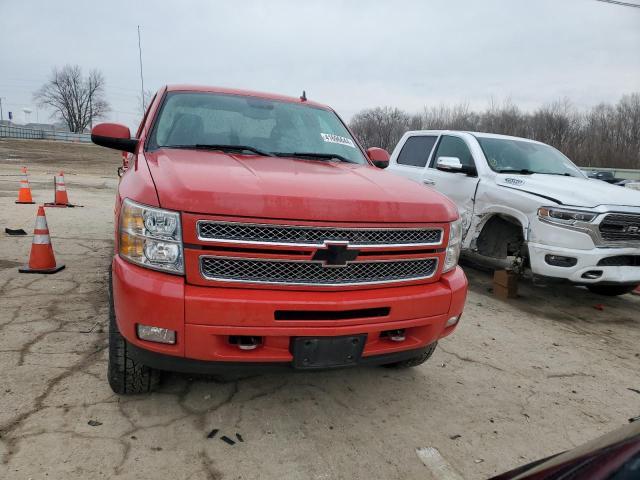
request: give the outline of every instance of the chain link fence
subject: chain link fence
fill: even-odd
[[[80,134],[64,131],[34,129],[12,125],[0,125],[0,138],[34,139],[39,139],[59,141],[90,143],[91,142],[91,138],[90,134]]]

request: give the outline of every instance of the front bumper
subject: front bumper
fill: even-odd
[[[599,266],[598,263],[605,258],[617,256],[640,256],[640,248],[592,248],[587,250],[546,245],[535,243],[528,243],[529,253],[532,272],[536,275],[564,279],[575,283],[586,284],[606,283],[611,284],[640,284],[640,266]],[[554,255],[574,258],[577,260],[576,265],[569,267],[562,267],[550,265],[544,260],[547,255]],[[589,272],[597,272],[598,278],[589,278]]]
[[[214,362],[224,366],[236,363],[246,365],[268,363],[290,364],[293,358],[290,349],[291,339],[300,336],[333,336],[367,334],[363,355],[363,363],[375,357],[394,362],[396,357],[383,357],[409,351],[414,356],[427,346],[452,332],[456,326],[444,327],[448,319],[462,314],[467,288],[467,280],[460,267],[444,275],[436,283],[343,291],[277,290],[208,287],[186,284],[184,278],[142,268],[127,262],[116,256],[113,261],[113,287],[116,318],[119,330],[134,350],[152,352],[168,357],[161,361],[167,370],[181,370],[180,365],[195,365],[201,362]],[[335,320],[297,319],[276,320],[275,311],[307,311],[320,312],[369,311],[388,307],[388,313],[381,316]],[[135,334],[138,323],[166,328],[176,331],[176,344],[168,345],[139,340]],[[258,336],[263,338],[262,344],[254,350],[241,350],[229,342],[229,336]],[[395,342],[380,336],[382,331],[405,329],[406,341]]]
[[[249,369],[253,372],[269,373],[280,370],[294,369],[292,362],[242,362],[206,361],[181,357],[176,357],[157,353],[128,343],[127,350],[128,354],[137,361],[145,365],[159,370],[206,375],[217,374],[241,373]],[[411,359],[419,356],[425,352],[430,346],[390,353],[362,357],[356,366],[363,366],[368,367],[388,364]]]

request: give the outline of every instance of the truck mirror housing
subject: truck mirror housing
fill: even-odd
[[[384,149],[376,147],[370,147],[366,151],[368,157],[376,167],[384,169],[389,165],[389,161],[390,157],[389,153]]]
[[[126,152],[134,153],[137,146],[138,140],[130,137],[132,136],[128,127],[124,125],[115,123],[102,123],[95,126],[91,132],[91,138],[92,142],[98,145]]]
[[[441,156],[443,157],[438,157],[436,164],[436,168],[439,170],[448,171],[456,171],[461,172],[463,167],[461,162],[458,157],[447,157]]]
[[[436,168],[441,171],[454,172],[464,173],[468,175],[473,176],[477,175],[477,169],[473,166],[463,165],[458,157],[450,157],[442,156],[437,158],[436,164]]]

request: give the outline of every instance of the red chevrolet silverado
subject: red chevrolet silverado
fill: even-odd
[[[130,153],[123,162],[115,207],[115,254],[112,260],[108,379],[113,391],[120,394],[148,392],[158,384],[161,370],[209,373],[240,367],[282,366],[308,370],[361,365],[416,366],[430,358],[438,340],[454,330],[463,311],[467,288],[466,277],[457,265],[462,231],[456,207],[447,198],[429,188],[384,172],[390,156],[380,148],[363,149],[333,109],[306,99],[213,87],[169,86],[157,91],[134,137],[124,125],[104,123],[92,129],[92,141],[99,145]]]

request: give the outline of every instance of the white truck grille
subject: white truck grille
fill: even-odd
[[[634,214],[607,214],[599,225],[600,235],[604,240],[613,241],[636,241],[640,242],[640,215]]]

